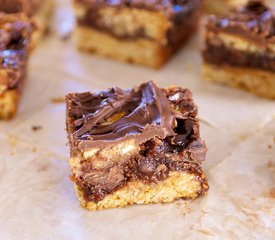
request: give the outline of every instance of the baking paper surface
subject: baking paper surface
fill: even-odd
[[[200,81],[200,51],[202,44],[198,34],[192,38],[182,50],[161,70],[157,71],[137,66],[133,66],[78,52],[71,38],[65,41],[60,36],[67,33],[73,23],[72,13],[68,0],[59,0],[53,32],[42,42],[34,52],[31,61],[28,80],[25,85],[18,115],[13,121],[0,123],[0,240],[15,239],[59,239],[192,239],[275,239],[275,102],[257,97],[245,92],[221,86],[208,84]],[[204,166],[210,185],[209,193],[200,199],[193,201],[181,201],[166,205],[135,206],[123,209],[89,212],[79,207],[72,183],[69,179],[70,171],[67,161],[69,157],[65,128],[65,103],[55,103],[52,99],[63,97],[67,92],[95,91],[115,86],[128,88],[153,78],[159,86],[180,85],[191,89],[199,109],[202,138],[206,140],[209,150]],[[39,130],[33,131],[33,126],[42,126]]]

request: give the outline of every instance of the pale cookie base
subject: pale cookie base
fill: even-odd
[[[248,0],[204,0],[204,7],[205,11],[211,14],[215,14],[220,15],[225,13],[229,11],[230,9],[238,7],[246,4]]]
[[[54,10],[55,4],[54,0],[44,0],[44,2],[39,11],[33,16],[33,20],[34,20],[38,28],[38,31],[35,31],[33,35],[32,36],[32,43],[34,46],[38,44],[41,39],[47,31],[49,27],[49,25],[51,21],[51,15],[52,15]]]
[[[8,90],[6,91],[2,94],[0,94],[0,119],[6,119],[6,120],[10,119],[15,116],[16,113],[20,95],[18,91],[18,90],[13,89],[15,90]]]
[[[225,66],[217,66],[210,64],[204,64],[202,71],[202,78],[207,81],[220,83],[243,89],[260,96],[267,98],[275,99],[275,73],[258,69],[244,68],[233,67]]]
[[[131,40],[123,40],[113,37],[109,34],[96,30],[90,27],[84,27],[78,26],[74,33],[75,40],[78,48],[81,50],[93,52],[100,55],[112,58],[118,60],[130,63],[134,63],[148,66],[154,68],[160,68],[168,59],[171,56],[172,52],[171,48],[161,46],[160,44],[154,41],[150,40],[143,39]]]
[[[172,27],[172,22],[160,11],[152,11],[136,8],[126,7],[118,8],[111,6],[105,6],[98,9],[98,15],[97,22],[110,27],[115,34],[119,35],[123,33],[127,33],[129,35],[133,35],[137,32],[142,28],[142,32],[149,38],[157,41],[166,43],[167,39],[166,34],[169,28]],[[87,8],[84,4],[74,3],[74,11],[77,19],[84,19],[87,12]]]
[[[75,187],[79,201],[81,206],[89,210],[99,210],[104,209],[125,207],[131,205],[136,204],[141,205],[141,204],[164,203],[169,203],[181,198],[186,199],[195,199],[199,194],[203,188],[202,184],[197,180],[197,176],[191,174],[180,172],[171,172],[166,180],[157,183],[153,183],[147,184],[141,181],[133,181],[127,184],[127,185],[111,194],[107,195],[103,200],[97,203],[92,202],[88,202],[83,198],[83,194],[76,184]]]

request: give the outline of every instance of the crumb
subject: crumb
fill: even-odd
[[[215,236],[215,234],[210,231],[206,229],[199,229],[195,230],[205,235],[210,236]]]
[[[15,150],[12,150],[10,153],[11,156],[14,156],[16,154]]]
[[[47,155],[48,157],[52,157],[54,155],[50,152],[48,152]]]
[[[32,149],[32,151],[34,154],[37,150],[38,149],[34,146]]]
[[[274,163],[271,161],[270,160],[267,164],[267,169],[271,171],[273,175],[274,173],[275,175],[275,163]]]
[[[51,102],[54,103],[64,103],[65,101],[65,97],[57,97],[55,98],[51,98]]]
[[[35,126],[36,125],[32,126],[32,131],[36,132],[37,131],[42,129],[42,126],[37,126],[39,125]]]
[[[11,149],[10,154],[12,156],[14,156],[16,153],[17,140],[14,136],[10,135],[8,135],[8,142],[10,146]]]
[[[48,171],[49,167],[49,165],[47,164],[43,164],[45,165],[37,165],[37,172],[44,172]]]
[[[243,142],[247,140],[248,139],[248,135],[240,135],[239,138],[240,141]]]

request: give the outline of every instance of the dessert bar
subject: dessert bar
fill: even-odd
[[[224,14],[233,9],[242,5],[244,5],[249,1],[247,0],[204,0],[203,4],[204,10],[209,13],[219,15]]]
[[[22,12],[33,19],[38,27],[38,32],[37,30],[33,36],[33,41],[36,43],[41,37],[48,29],[48,26],[50,22],[50,16],[52,15],[54,7],[54,0],[1,0],[0,3],[0,11],[2,11],[6,13],[18,13]]]
[[[126,62],[140,64],[155,68],[161,67],[183,44],[192,34],[197,29],[201,8],[201,0],[178,0],[174,1],[170,0],[163,1],[129,0],[108,1],[106,0],[74,0],[74,8],[78,23],[75,32],[75,37],[78,48],[84,50],[92,52]]]
[[[67,129],[71,155],[70,162],[74,184],[81,205],[89,210],[93,210],[122,207],[134,204],[167,203],[179,199],[194,199],[204,194],[209,189],[204,173],[201,168],[201,162],[205,159],[206,149],[205,143],[201,140],[199,130],[199,121],[197,115],[197,108],[192,99],[192,95],[189,90],[178,87],[172,87],[165,89],[157,87],[155,83],[151,81],[129,90],[123,90],[119,88],[114,88],[96,93],[76,93],[68,94],[66,98],[67,108]]]
[[[23,14],[8,14],[0,13],[0,119],[8,119],[13,117],[16,113],[18,103],[23,82],[26,77],[27,65],[29,53],[31,45],[31,37],[33,32],[35,28],[34,24]]]
[[[202,73],[204,80],[221,83],[244,89],[261,96],[275,99],[275,9],[270,8],[260,1],[254,0],[248,2],[246,6],[237,9],[226,16],[222,17],[216,17],[212,16],[207,23],[205,37],[206,46],[203,52],[204,64]]]

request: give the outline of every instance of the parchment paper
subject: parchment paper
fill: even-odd
[[[177,56],[160,71],[125,64],[79,52],[75,49],[72,39],[62,40],[61,35],[68,34],[73,22],[69,0],[60,0],[57,5],[56,20],[52,32],[33,53],[28,79],[26,83],[18,115],[13,121],[0,123],[0,240],[28,239],[32,240],[53,239],[202,239],[275,239],[275,102],[257,97],[245,92],[216,85],[207,84],[200,81],[200,50],[202,46],[199,33],[193,37]],[[206,196],[194,201],[179,201],[173,204],[163,205],[135,206],[123,209],[89,212],[79,207],[72,184],[69,178],[70,173],[67,161],[69,157],[65,128],[65,103],[54,103],[51,99],[61,97],[69,92],[94,91],[116,85],[124,88],[128,88],[153,78],[160,86],[178,85],[188,87],[193,91],[195,100],[199,107],[202,137],[207,141],[209,150],[204,166],[210,185],[210,191]],[[32,130],[32,126],[42,126],[36,131]]]

